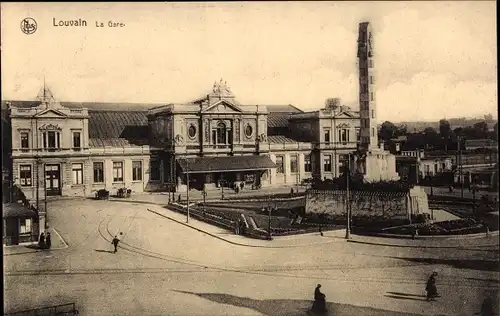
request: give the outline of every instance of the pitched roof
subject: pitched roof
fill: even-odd
[[[101,111],[89,110],[89,135],[92,147],[113,146],[121,147],[131,145],[146,145],[149,137],[149,130],[148,121],[146,115],[147,111]]]
[[[498,143],[496,141],[489,139],[473,139],[469,140],[466,140],[465,142],[465,146],[468,147],[492,147],[498,146]]]
[[[292,139],[286,136],[282,135],[275,135],[271,136],[268,136],[268,142],[272,144],[275,143],[281,144],[284,143],[297,143],[298,141]]]
[[[268,128],[284,128],[288,127],[288,125],[289,113],[272,112],[268,114]]]
[[[67,102],[61,101],[60,103],[63,107],[72,108],[86,108],[90,111],[91,110],[121,111],[146,111],[154,107],[158,106],[165,105],[165,103],[137,103],[115,102]],[[15,100],[11,101],[2,101],[1,106],[2,110],[7,108],[7,102],[10,102],[14,106],[24,108],[36,107],[36,106],[40,105],[41,101],[22,101]]]
[[[268,112],[291,113],[301,113],[305,112],[296,107],[290,104],[288,105],[267,105],[267,108]]]

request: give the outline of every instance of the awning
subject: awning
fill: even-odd
[[[3,204],[2,210],[2,214],[4,218],[15,217],[36,217],[37,213],[33,210],[26,206],[18,203],[5,203],[7,204]]]
[[[180,166],[184,172],[195,173],[209,173],[214,172],[237,171],[266,170],[264,169],[276,168],[276,166],[268,156],[260,156],[254,155],[252,156],[235,156],[213,157],[182,158],[177,160]]]

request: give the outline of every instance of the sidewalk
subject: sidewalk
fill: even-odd
[[[274,236],[272,241],[255,239],[237,235],[232,232],[192,218],[186,223],[187,216],[172,210],[168,209],[164,206],[144,201],[138,203],[145,203],[149,204],[147,210],[167,220],[171,220],[213,237],[237,246],[268,248],[290,248],[344,242],[358,243],[372,245],[394,247],[423,248],[453,248],[471,246],[479,246],[481,247],[498,245],[498,234],[492,233],[489,237],[483,236],[472,238],[418,238],[414,240],[407,238],[396,238],[356,235],[352,234],[349,240],[345,239],[346,230],[323,231],[324,237],[320,236],[319,233],[313,233],[283,236]],[[133,201],[123,200],[119,200],[119,202],[135,203]]]
[[[64,240],[62,236],[53,228],[49,228],[47,231],[51,233],[51,238],[52,244],[50,250],[43,250],[38,248],[38,244],[30,245],[25,245],[3,246],[3,256],[17,255],[29,253],[49,251],[60,250],[68,248],[68,244]]]
[[[334,242],[344,242],[345,230],[325,231],[322,238],[319,233],[312,233],[296,235],[273,237],[272,241],[264,240],[254,239],[235,234],[232,232],[192,218],[189,219],[189,223],[186,223],[187,216],[160,206],[152,205],[147,210],[166,219],[171,220],[216,238],[238,246],[269,248],[288,248],[322,244],[328,244]]]

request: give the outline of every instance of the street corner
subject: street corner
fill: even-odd
[[[49,232],[51,236],[51,249],[41,249],[38,243],[34,243],[23,245],[7,246],[3,245],[3,256],[19,255],[33,253],[37,252],[50,251],[60,250],[68,248],[69,246],[68,244],[57,230],[53,228],[48,228],[45,233]]]

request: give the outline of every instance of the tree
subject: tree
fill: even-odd
[[[379,136],[382,140],[387,141],[394,137],[395,136],[397,131],[397,127],[392,123],[388,121],[385,121],[381,126],[381,128],[379,132]]]
[[[396,129],[395,135],[396,137],[400,136],[404,136],[408,134],[407,127],[407,125],[405,124],[400,124]]]
[[[424,134],[425,142],[428,145],[434,148],[436,147],[436,146],[439,142],[439,136],[437,132],[434,128],[430,127],[426,127],[428,128],[425,128],[423,134]]]
[[[488,126],[486,122],[484,121],[480,121],[482,122],[475,123],[473,126],[473,131],[474,137],[480,139],[487,138],[489,133],[488,132]]]
[[[325,109],[329,110],[333,110],[341,106],[341,99],[339,98],[327,98],[325,102]]]
[[[446,119],[441,119],[439,122],[439,127],[440,135],[443,139],[445,150],[446,152],[448,148],[448,142],[452,133],[452,132],[449,121],[445,120]]]

